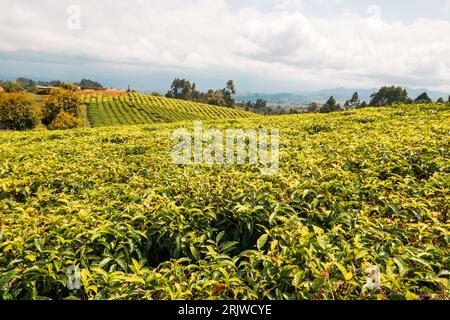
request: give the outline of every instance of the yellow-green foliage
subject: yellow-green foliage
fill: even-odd
[[[40,121],[40,113],[38,108],[31,99],[24,94],[14,93],[0,93],[0,129],[15,130],[25,130],[34,128]]]
[[[63,111],[70,114],[75,117],[77,117],[80,115],[79,100],[74,92],[62,89],[57,89],[52,91],[48,97],[44,100],[42,108],[43,119],[42,122],[46,125],[50,125],[57,117],[59,113]]]
[[[88,104],[88,117],[90,122],[93,127],[125,125],[147,124],[158,123],[167,123],[188,120],[231,119],[234,118],[247,118],[253,116],[252,114],[247,112],[236,109],[220,107],[204,104],[181,100],[171,99],[150,95],[135,93],[130,93],[127,95],[107,96],[99,95],[86,95],[81,98],[82,103]]]
[[[61,111],[52,122],[48,127],[51,130],[61,130],[77,128],[77,127],[81,126],[82,120],[78,117],[76,117],[64,111]]]
[[[265,177],[256,167],[249,165],[207,166],[176,166],[168,155],[173,145],[171,135],[174,129],[186,126],[192,129],[192,122],[184,123],[70,130],[63,132],[1,132],[0,140],[0,297],[35,299],[44,297],[58,299],[74,296],[83,299],[434,299],[450,299],[450,225],[449,221],[450,191],[449,106],[436,104],[348,111],[326,115],[316,114],[204,122],[204,128],[272,128],[280,130],[281,155],[279,174]],[[369,278],[366,270],[368,266],[381,268],[381,291],[362,291]],[[66,268],[76,264],[81,270],[81,290],[68,291]]]
[[[76,84],[72,83],[63,83],[62,86],[63,89],[70,91],[77,91],[78,87]]]

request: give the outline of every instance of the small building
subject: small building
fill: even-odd
[[[42,86],[36,86],[37,94],[41,94],[44,95],[49,94],[52,90],[57,89],[58,89],[58,87]]]
[[[86,90],[101,91],[105,91],[106,89],[107,88],[97,87],[91,87],[81,86],[83,87],[78,88],[83,91]]]

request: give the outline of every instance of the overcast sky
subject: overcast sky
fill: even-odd
[[[22,76],[45,80],[56,78],[67,81],[77,81],[85,77],[97,80],[108,86],[125,86],[129,84],[138,89],[167,91],[172,78],[180,76],[195,80],[201,89],[222,87],[227,79],[235,79],[239,91],[268,92],[296,92],[337,87],[366,88],[390,84],[450,91],[450,0],[252,0],[243,1],[233,0],[96,0],[39,0],[0,0],[0,78],[15,78]]]

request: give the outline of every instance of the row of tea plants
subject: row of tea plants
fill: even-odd
[[[252,116],[252,114],[238,109],[227,108],[181,100],[160,97],[132,92],[126,95],[108,96],[97,94],[91,94],[82,96],[80,101],[88,105],[88,115],[90,123],[93,127],[126,125],[149,124],[156,123],[167,123],[188,120],[201,120],[222,119],[245,118]]]

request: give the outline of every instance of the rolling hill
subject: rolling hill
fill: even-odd
[[[128,93],[130,94],[114,95],[88,94],[81,97],[82,103],[87,104],[88,108],[87,116],[92,127],[147,124],[158,123],[169,123],[187,120],[203,120],[224,119],[247,118],[255,115],[250,113],[236,109],[215,106],[187,101],[172,99],[137,93]]]

